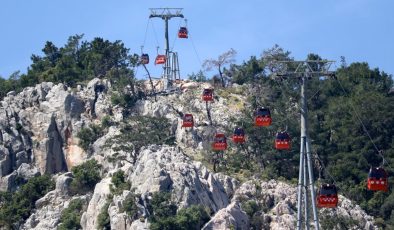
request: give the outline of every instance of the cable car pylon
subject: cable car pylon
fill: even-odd
[[[149,17],[150,18],[155,18],[153,17],[161,18],[165,23],[165,55],[166,59],[163,68],[164,73],[162,77],[164,84],[164,90],[168,91],[171,89],[173,80],[177,80],[177,76],[172,77],[172,75],[177,73],[176,71],[180,72],[179,71],[179,67],[175,72],[171,70],[172,65],[170,55],[172,55],[174,60],[178,60],[176,56],[177,54],[178,53],[170,52],[169,44],[168,21],[172,18],[177,17],[184,18],[183,14],[181,13],[183,9],[181,8],[150,8],[151,13]],[[177,63],[174,65],[178,65]]]
[[[304,207],[304,221],[305,229],[309,229],[309,212],[308,195],[312,196],[311,197],[314,225],[316,230],[320,230],[317,205],[316,204],[316,196],[314,184],[313,165],[312,165],[310,141],[308,130],[308,122],[306,90],[307,82],[308,79],[314,77],[331,77],[335,75],[334,71],[329,71],[330,66],[335,61],[317,60],[308,60],[304,61],[275,61],[278,63],[284,64],[287,66],[298,66],[290,71],[286,68],[284,72],[275,74],[278,76],[283,77],[293,77],[301,79],[301,100],[300,105],[301,124],[300,137],[301,135],[300,152],[299,175],[297,194],[297,229],[301,230],[303,222],[302,208]]]

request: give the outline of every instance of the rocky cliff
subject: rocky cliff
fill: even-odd
[[[109,147],[107,140],[121,133],[121,124],[124,120],[125,114],[122,108],[111,104],[111,85],[108,80],[94,79],[84,86],[69,88],[62,84],[42,83],[34,87],[25,88],[21,93],[10,92],[0,103],[0,191],[15,191],[18,187],[18,178],[28,179],[41,174],[51,174],[56,182],[56,188],[37,201],[33,213],[23,224],[22,229],[55,229],[59,226],[62,211],[67,208],[72,200],[81,199],[87,204],[80,221],[83,229],[97,229],[98,216],[105,208],[108,214],[111,229],[149,229],[150,224],[148,220],[150,215],[149,201],[154,193],[166,191],[171,193],[171,199],[179,209],[189,207],[196,204],[204,206],[212,218],[203,229],[279,229],[294,229],[296,220],[296,186],[273,180],[266,181],[251,178],[241,181],[221,173],[214,173],[203,163],[197,160],[201,159],[201,151],[210,147],[210,137],[217,131],[224,131],[241,109],[250,106],[244,103],[246,95],[229,93],[228,97],[217,97],[212,106],[201,103],[199,94],[205,85],[193,82],[181,85],[185,92],[157,97],[157,101],[152,98],[138,101],[127,116],[142,116],[165,117],[170,121],[170,132],[175,138],[175,145],[151,145],[142,147],[136,159],[131,158],[134,153],[129,152],[115,151],[116,143]],[[71,195],[69,185],[74,179],[69,169],[84,162],[89,159],[95,159],[102,165],[101,172],[102,178],[93,191],[83,195]],[[322,219],[345,218],[354,220],[353,229],[375,229],[374,220],[347,198],[341,196],[338,209],[331,210],[319,210]],[[78,131],[92,124],[98,124],[108,114],[114,122],[103,135],[94,142],[88,152],[79,146]],[[119,194],[114,194],[111,190],[111,176],[121,169],[132,186]],[[180,126],[180,114],[193,112],[195,123],[194,129],[186,130]],[[125,210],[125,202],[132,197],[138,210],[135,216],[128,215]],[[254,202],[259,208],[252,218],[246,207]],[[248,91],[247,87],[234,86],[231,91]]]

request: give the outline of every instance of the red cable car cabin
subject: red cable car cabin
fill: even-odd
[[[147,54],[142,54],[140,59],[140,63],[145,65],[148,64],[149,64],[149,55]]]
[[[271,114],[270,115],[270,110],[267,108],[262,107],[257,109],[256,108],[255,115],[255,125],[261,127],[259,126],[263,126],[265,127],[271,125],[272,121]]]
[[[234,131],[232,138],[232,141],[235,143],[239,143],[241,144],[245,142],[245,133],[243,128],[236,128]]]
[[[388,175],[386,171],[381,167],[376,167],[378,168],[371,168],[369,172],[368,177],[367,186],[368,190],[375,191],[383,191],[387,192],[388,190]]]
[[[338,204],[338,198],[337,189],[335,185],[333,184],[323,184],[321,186],[316,199],[317,201],[317,207],[320,208],[336,208]]]
[[[178,32],[178,38],[188,38],[188,31],[186,27],[180,27],[179,31]]]
[[[279,132],[276,134],[275,143],[275,148],[278,150],[290,150],[291,148],[291,139],[289,135],[286,131],[282,131],[284,132]]]
[[[212,146],[213,150],[218,151],[226,150],[227,148],[227,143],[225,135],[222,133],[217,133],[216,135],[215,133],[214,142],[213,141]]]
[[[193,115],[191,114],[184,114],[183,119],[182,127],[187,127],[185,128],[191,127],[195,126],[194,125]]]
[[[157,55],[156,59],[155,60],[155,64],[164,64],[166,61],[166,56],[164,55]]]
[[[213,101],[213,89],[209,88],[207,88],[203,90],[202,99],[202,100],[207,102],[209,101]]]

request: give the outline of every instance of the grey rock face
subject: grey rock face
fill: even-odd
[[[230,205],[225,208],[218,211],[212,218],[203,228],[203,230],[224,230],[231,229],[248,230],[249,228],[249,219],[246,213],[242,210],[237,202],[232,202]]]
[[[61,215],[63,210],[68,207],[71,201],[75,199],[82,199],[83,203],[87,203],[91,196],[87,195],[72,198],[65,196],[61,195],[58,190],[53,190],[40,199],[36,203],[36,210],[32,214],[26,221],[20,229],[26,230],[31,229],[38,230],[55,229],[59,226],[60,222]]]
[[[12,173],[6,176],[2,177],[0,177],[0,191],[14,191],[15,189],[15,183],[17,175],[17,173],[15,172]]]
[[[73,179],[72,177],[72,173],[70,172],[66,172],[68,173],[63,174],[58,177],[57,176],[56,183],[56,190],[60,193],[58,194],[67,195],[69,194],[69,187]]]
[[[81,220],[81,225],[83,229],[96,229],[97,227],[97,217],[106,203],[110,194],[110,191],[109,186],[111,183],[111,178],[106,178],[99,182],[96,186],[92,198],[90,201],[86,212],[83,213]]]
[[[224,187],[227,194],[229,198],[232,198],[236,190],[239,186],[239,182],[235,179],[229,176],[225,175],[221,173],[216,173],[215,175],[220,182]]]
[[[9,174],[11,171],[12,173],[12,162],[11,157],[9,151],[5,147],[1,146],[0,147],[0,177],[2,177]]]
[[[40,175],[40,173],[37,168],[31,165],[32,164],[22,163],[19,167],[16,172],[17,172],[18,177],[22,178],[26,180],[28,180],[33,177]]]
[[[47,132],[48,140],[46,143],[46,150],[47,154],[46,163],[46,169],[45,173],[49,173],[52,174],[57,172],[66,171],[67,171],[67,167],[62,149],[63,144],[63,140],[60,134],[54,117],[52,117],[51,122],[48,128]]]
[[[193,204],[201,204],[209,208],[214,212],[228,205],[229,201],[228,197],[224,188],[215,175],[206,170],[200,163],[194,163],[184,155],[173,147],[159,146],[153,146],[143,149],[134,167],[134,171],[129,175],[129,179],[136,190],[136,192],[141,194],[150,193],[161,191],[171,191],[176,202],[181,208],[189,206]]]
[[[145,221],[149,215],[146,206],[149,201],[147,199],[152,193],[162,191],[169,191],[173,194],[172,199],[180,208],[189,206],[195,204],[201,204],[209,208],[214,212],[227,207],[229,200],[226,190],[220,182],[217,175],[212,173],[204,167],[201,163],[192,161],[180,151],[173,147],[152,145],[143,149],[134,166],[124,166],[123,169],[128,175],[128,181],[130,181],[137,194],[141,194],[141,199],[137,202],[139,209],[139,216],[143,216],[145,220],[133,220],[124,213],[122,213],[123,202],[131,195],[130,191],[124,191],[122,195],[114,196],[108,210],[112,229],[149,229],[149,224]],[[88,209],[83,215],[81,223],[84,229],[93,229],[96,223],[94,219],[105,205],[109,192],[109,186],[111,178],[107,177],[102,180],[96,187],[92,198],[89,204]],[[230,184],[232,180],[223,175],[219,176]],[[233,185],[228,185],[229,188],[235,189],[236,180]],[[231,193],[234,191],[227,189]]]
[[[26,151],[21,151],[16,154],[16,168],[19,168],[20,165],[24,163],[28,163],[30,162],[28,154]]]
[[[132,195],[130,191],[123,191],[123,194],[114,197],[111,205],[108,211],[111,225],[111,229],[124,230],[133,229],[140,230],[145,229],[149,229],[149,224],[147,221],[147,211],[146,207],[140,204],[139,200],[135,200],[135,203],[138,204],[138,215],[146,218],[134,220],[124,212],[122,212],[124,205],[125,200],[130,199]]]
[[[28,87],[18,94],[12,92],[0,102],[0,183],[6,183],[4,186],[0,184],[0,188],[7,188],[10,180],[2,179],[17,169],[23,164],[29,164],[37,168],[41,174],[46,173],[52,174],[66,171],[71,167],[81,163],[87,158],[85,151],[78,146],[78,141],[77,134],[81,128],[86,126],[93,122],[95,118],[100,119],[105,115],[111,113],[111,105],[106,93],[110,87],[109,81],[97,79],[93,79],[84,90],[81,86],[79,91],[71,90],[62,84],[56,84],[44,82],[33,87]],[[98,108],[98,112],[94,110]]]

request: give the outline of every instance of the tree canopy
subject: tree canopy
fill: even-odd
[[[34,86],[35,84],[48,81],[56,83],[64,83],[65,85],[73,87],[76,83],[90,80],[96,77],[106,77],[114,81],[125,77],[132,81],[134,77],[131,67],[137,64],[137,55],[131,54],[128,48],[120,41],[111,42],[102,38],[96,37],[91,42],[83,41],[83,35],[75,35],[69,37],[67,43],[62,47],[58,47],[48,40],[42,49],[43,55],[32,54],[31,59],[32,63],[28,69],[26,74],[20,74],[18,70],[10,76],[8,80],[0,78],[0,99],[4,97],[8,91],[19,91],[25,87]]]

